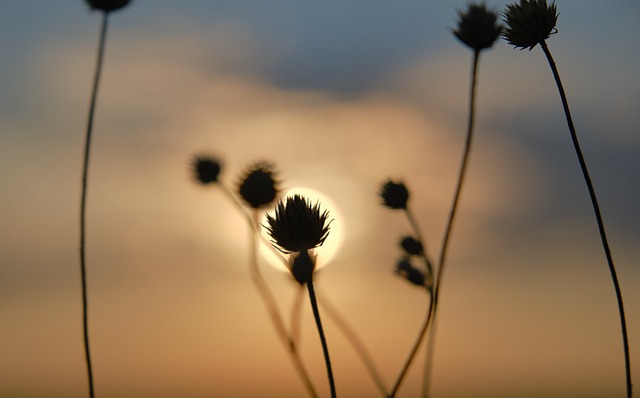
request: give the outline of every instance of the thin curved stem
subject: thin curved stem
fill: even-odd
[[[316,292],[319,303],[329,317],[344,335],[357,353],[377,387],[384,397],[386,394],[387,388],[376,366],[370,353],[354,330],[350,326],[347,321],[339,312],[335,306],[329,301],[325,295]]]
[[[326,340],[323,329],[318,307],[317,301],[312,279],[311,277],[307,284],[310,300],[312,308],[323,350],[324,357],[330,386],[331,396],[332,398],[336,398],[336,392],[334,379],[329,354],[328,348]]]
[[[99,84],[104,56],[108,25],[108,12],[102,13],[102,20],[98,43],[97,57],[89,109],[85,140],[81,189],[80,214],[80,263],[82,294],[83,326],[83,335],[85,356],[89,389],[89,397],[94,398],[94,388],[92,366],[89,341],[88,320],[88,307],[86,265],[86,213],[88,170],[94,116],[96,107]]]
[[[428,252],[427,246],[422,234],[418,223],[412,211],[407,207],[405,209],[405,213],[417,239],[422,246],[422,257],[424,261],[430,278],[433,278],[433,268]]]
[[[465,178],[472,146],[475,116],[475,103],[477,83],[477,72],[479,63],[480,51],[475,49],[472,60],[469,102],[469,110],[467,131],[462,158],[457,181],[447,222],[437,266],[437,274],[434,289],[434,293],[433,306],[434,304],[433,324],[436,324],[439,296],[440,291],[446,264],[447,251],[450,241]],[[435,337],[430,340],[427,352],[427,361],[425,365],[425,374],[423,382],[423,398],[428,396],[430,387],[429,383],[432,366],[433,351],[435,346]]]
[[[575,128],[573,122],[567,98],[557,68],[550,51],[545,41],[541,41],[540,45],[547,59],[553,74],[560,95],[563,108],[573,144],[587,188],[591,201],[604,251],[614,287],[617,301],[622,332],[625,362],[625,368],[627,395],[628,398],[632,398],[632,390],[631,371],[629,347],[625,314],[622,295],[607,237],[602,217],[596,195],[587,167],[586,162],[582,153]]]
[[[427,314],[412,348],[395,383],[394,384],[392,389],[387,396],[389,398],[393,398],[399,389],[407,373],[409,368],[412,363],[423,340],[432,323],[434,311],[434,297],[432,293],[429,303]]]
[[[301,378],[306,389],[310,396],[317,398],[318,396],[316,391],[298,353],[296,343],[288,334],[281,316],[278,310],[277,304],[271,292],[263,278],[257,264],[257,256],[259,241],[258,235],[259,231],[257,227],[258,219],[258,212],[254,210],[253,225],[251,229],[251,246],[250,273],[253,281],[264,302],[273,324],[280,339],[286,347],[296,370]]]
[[[422,251],[421,256],[427,269],[427,275],[430,279],[427,290],[430,293],[428,309],[423,324],[419,330],[417,337],[411,350],[397,378],[391,391],[387,396],[390,398],[394,397],[400,387],[417,352],[432,323],[433,311],[434,307],[433,282],[434,277],[432,263],[428,254],[427,247],[416,219],[409,207],[406,207],[405,213],[417,239],[422,246]]]

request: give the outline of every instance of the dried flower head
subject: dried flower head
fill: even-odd
[[[557,8],[554,1],[548,6],[546,0],[520,0],[520,4],[509,4],[503,14],[503,21],[507,24],[502,34],[509,44],[522,49],[527,48],[531,49],[548,38],[554,31],[558,17]]]
[[[328,236],[329,230],[328,213],[326,210],[321,213],[318,201],[313,206],[308,199],[300,195],[295,195],[287,198],[285,201],[279,201],[276,207],[275,214],[275,218],[267,214],[267,221],[268,225],[265,227],[272,240],[274,246],[284,253],[301,252],[315,248],[322,245]]]
[[[202,184],[207,185],[212,183],[216,183],[221,170],[221,166],[220,162],[216,159],[210,156],[206,155],[199,155],[195,156],[192,162],[192,167],[196,181]]]
[[[279,192],[273,166],[267,162],[258,162],[249,168],[242,176],[238,185],[238,191],[243,200],[253,208],[258,209],[266,206],[272,203],[276,198]]]
[[[421,255],[423,252],[423,247],[422,243],[413,237],[409,236],[406,236],[401,239],[400,244],[401,248],[409,255]]]
[[[129,4],[131,0],[86,0],[89,5],[91,9],[104,11],[105,12],[109,12],[117,10],[123,8]]]
[[[395,273],[399,275],[411,283],[417,286],[426,287],[426,278],[424,273],[415,267],[414,267],[409,258],[403,256],[396,265]]]
[[[463,43],[472,49],[478,51],[492,47],[494,43],[500,35],[502,31],[501,25],[496,23],[498,19],[498,14],[494,11],[487,9],[485,3],[479,4],[469,4],[467,11],[458,11],[459,20],[457,29],[453,31],[454,35]]]
[[[301,285],[311,281],[316,267],[316,258],[313,254],[308,251],[303,251],[292,255],[290,263],[290,271],[295,280]]]
[[[399,182],[397,183],[390,180],[384,183],[380,193],[384,205],[392,209],[406,209],[409,196],[409,192],[403,182]]]

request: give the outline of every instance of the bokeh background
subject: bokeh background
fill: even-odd
[[[194,154],[211,153],[224,160],[223,182],[232,188],[243,170],[257,159],[275,162],[285,188],[306,187],[320,192],[332,201],[343,226],[340,250],[317,277],[318,290],[346,316],[369,349],[387,384],[392,385],[428,307],[424,293],[393,274],[399,236],[411,231],[403,215],[381,207],[377,194],[384,178],[403,179],[411,189],[411,205],[419,220],[431,252],[438,251],[460,159],[466,124],[471,53],[450,34],[464,1],[371,0],[327,1],[202,1],[134,0],[131,6],[112,15],[94,134],[88,202],[88,275],[91,342],[98,397],[301,397],[306,393],[272,327],[248,274],[249,230],[241,215],[218,188],[195,185],[189,166]],[[573,151],[555,86],[541,49],[516,51],[501,40],[481,57],[475,142],[443,287],[433,373],[433,397],[612,397],[624,395],[624,365],[615,297],[583,180]],[[81,1],[4,0],[0,12],[0,397],[87,397],[82,339],[78,215],[83,142],[100,19]],[[548,40],[562,75],[602,209],[625,299],[635,382],[640,383],[640,221],[638,172],[640,168],[640,45],[640,3],[632,1],[559,0],[558,32]],[[340,397],[380,396],[346,339],[327,318],[325,324]],[[324,364],[310,309],[305,301],[302,322],[302,354],[322,395],[329,396]],[[287,318],[297,290],[289,276],[263,262],[261,266]],[[412,398],[420,393],[424,355],[422,350],[399,396]],[[505,1],[490,1],[488,5],[502,11]]]

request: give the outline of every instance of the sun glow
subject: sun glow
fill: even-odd
[[[329,215],[330,225],[330,231],[323,245],[315,249],[317,256],[317,267],[321,268],[329,264],[338,252],[342,244],[344,230],[342,218],[334,202],[325,195],[313,189],[309,188],[298,187],[288,190],[282,197],[283,199],[294,195],[301,195],[307,198],[314,204],[319,201],[321,211],[327,210]],[[286,264],[288,257],[279,252],[271,245],[270,240],[265,228],[261,229],[262,239],[260,250],[261,256],[270,264],[280,270],[289,271]],[[262,217],[261,224],[266,225],[266,216]],[[275,210],[271,210],[268,214],[273,215]]]

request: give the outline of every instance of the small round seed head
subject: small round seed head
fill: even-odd
[[[302,252],[313,249],[323,244],[329,233],[330,220],[328,223],[328,211],[321,212],[319,202],[312,205],[308,199],[300,195],[295,195],[287,198],[285,201],[280,200],[276,206],[274,218],[267,214],[267,231],[270,236],[275,247],[284,253]]]
[[[192,162],[192,168],[195,180],[201,184],[206,185],[217,182],[221,169],[221,165],[219,161],[213,157],[206,155],[196,155]]]
[[[554,31],[558,17],[557,8],[554,1],[548,6],[546,0],[520,0],[520,4],[509,4],[503,14],[503,20],[506,26],[502,33],[502,35],[509,44],[521,49],[527,48],[531,49],[548,38]]]
[[[383,185],[380,193],[383,203],[383,205],[392,209],[406,209],[409,196],[409,192],[403,182],[394,182],[388,179]]]
[[[304,251],[293,254],[290,263],[290,271],[295,280],[301,285],[303,285],[311,281],[316,267],[316,257],[308,251]]]
[[[457,29],[453,30],[453,34],[463,43],[472,49],[478,51],[492,47],[494,43],[500,35],[502,31],[502,27],[496,23],[499,15],[495,12],[487,9],[485,3],[479,4],[469,4],[466,11],[458,11],[459,20]]]
[[[275,177],[275,173],[271,164],[267,162],[258,162],[249,168],[242,176],[238,185],[238,191],[242,199],[250,206],[255,209],[264,207],[270,204],[275,200],[279,193],[278,184]]]
[[[411,255],[421,255],[423,252],[423,246],[421,242],[411,236],[406,236],[401,239],[400,244],[401,248],[405,251],[406,254]]]
[[[403,257],[397,262],[396,266],[395,273],[399,275],[414,285],[422,287],[426,287],[425,283],[426,279],[424,273],[415,267],[413,265],[408,257]]]
[[[96,10],[100,10],[105,12],[109,12],[117,10],[123,8],[129,4],[131,0],[86,0],[91,9]]]

